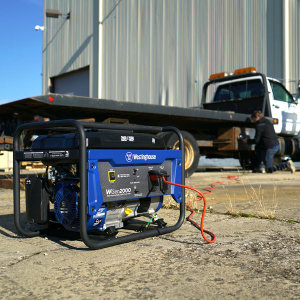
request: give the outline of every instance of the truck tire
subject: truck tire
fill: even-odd
[[[256,166],[255,164],[256,160],[256,157],[254,152],[249,152],[251,153],[240,153],[239,161],[241,166],[243,170],[254,170]],[[273,165],[279,164],[282,163],[282,160],[280,156],[275,156],[273,160]]]
[[[182,135],[184,139],[185,151],[185,176],[187,177],[191,176],[194,173],[198,166],[200,156],[199,149],[199,148],[195,139],[190,133],[185,131],[181,131]],[[164,139],[167,147],[171,149],[179,149],[179,142],[178,138],[176,134],[168,134],[168,133],[164,135]]]

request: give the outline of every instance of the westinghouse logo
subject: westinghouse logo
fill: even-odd
[[[132,162],[134,160],[143,160],[145,161],[150,160],[154,160],[156,159],[156,155],[143,154],[137,155],[139,154],[134,154],[130,152],[128,152],[125,154],[125,158],[127,162]]]
[[[125,155],[125,158],[127,162],[132,162],[133,158],[133,154],[131,152],[127,152]]]

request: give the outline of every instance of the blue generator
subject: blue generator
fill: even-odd
[[[184,184],[184,154],[183,139],[179,130],[172,127],[159,127],[80,122],[73,120],[62,120],[39,123],[29,123],[19,126],[15,133],[14,144],[14,213],[16,229],[22,234],[31,237],[58,226],[67,231],[79,232],[84,243],[90,248],[97,249],[174,231],[182,225],[184,218],[184,193],[181,187],[167,184],[163,178],[177,184]],[[32,224],[30,229],[20,223],[20,165],[22,161],[42,161],[47,171],[43,174],[28,176],[25,180],[26,208],[26,215],[28,223]],[[164,197],[168,195],[172,196],[175,202],[180,204],[179,217],[176,224],[170,226],[156,214],[162,206]],[[163,139],[166,134],[173,134],[178,136],[180,146],[179,150],[167,149]],[[118,232],[124,229],[134,231],[130,234],[123,234],[119,237]]]

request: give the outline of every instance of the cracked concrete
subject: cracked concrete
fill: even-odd
[[[13,224],[12,191],[0,189],[0,293],[2,299],[88,299],[92,298],[111,299],[236,299],[298,299],[300,292],[299,278],[300,272],[300,224],[296,222],[254,218],[234,217],[223,214],[231,207],[236,211],[244,211],[248,213],[257,213],[262,207],[249,200],[245,189],[261,190],[263,209],[273,209],[276,218],[299,221],[300,209],[300,173],[293,175],[286,172],[275,174],[239,174],[244,183],[231,183],[220,185],[207,197],[208,203],[218,213],[207,213],[203,228],[213,231],[217,237],[216,243],[208,244],[204,242],[199,231],[187,222],[178,230],[170,234],[129,243],[101,250],[88,250],[81,241],[75,238],[49,236],[45,237],[23,238],[17,235]],[[207,172],[194,174],[187,182],[197,188],[203,187],[213,181],[219,180],[230,173]],[[178,214],[176,210],[162,209],[159,214],[170,224],[176,221]],[[277,207],[273,207],[273,197],[274,183],[276,187]],[[200,221],[200,215],[196,213],[195,219]],[[22,203],[24,209],[24,193]]]

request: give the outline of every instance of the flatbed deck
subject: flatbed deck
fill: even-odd
[[[228,126],[245,126],[245,122],[250,128],[249,115],[230,112],[218,111],[196,108],[186,108],[139,103],[102,99],[56,94],[48,94],[24,99],[0,105],[0,117],[5,117],[14,116],[23,121],[32,121],[35,115],[39,115],[50,118],[52,120],[73,118],[74,119],[95,118],[96,121],[101,122],[108,118],[122,118],[129,119],[130,123],[134,123],[144,125],[158,125],[162,126],[169,125],[177,126],[181,129],[189,129],[209,124],[211,127]]]

